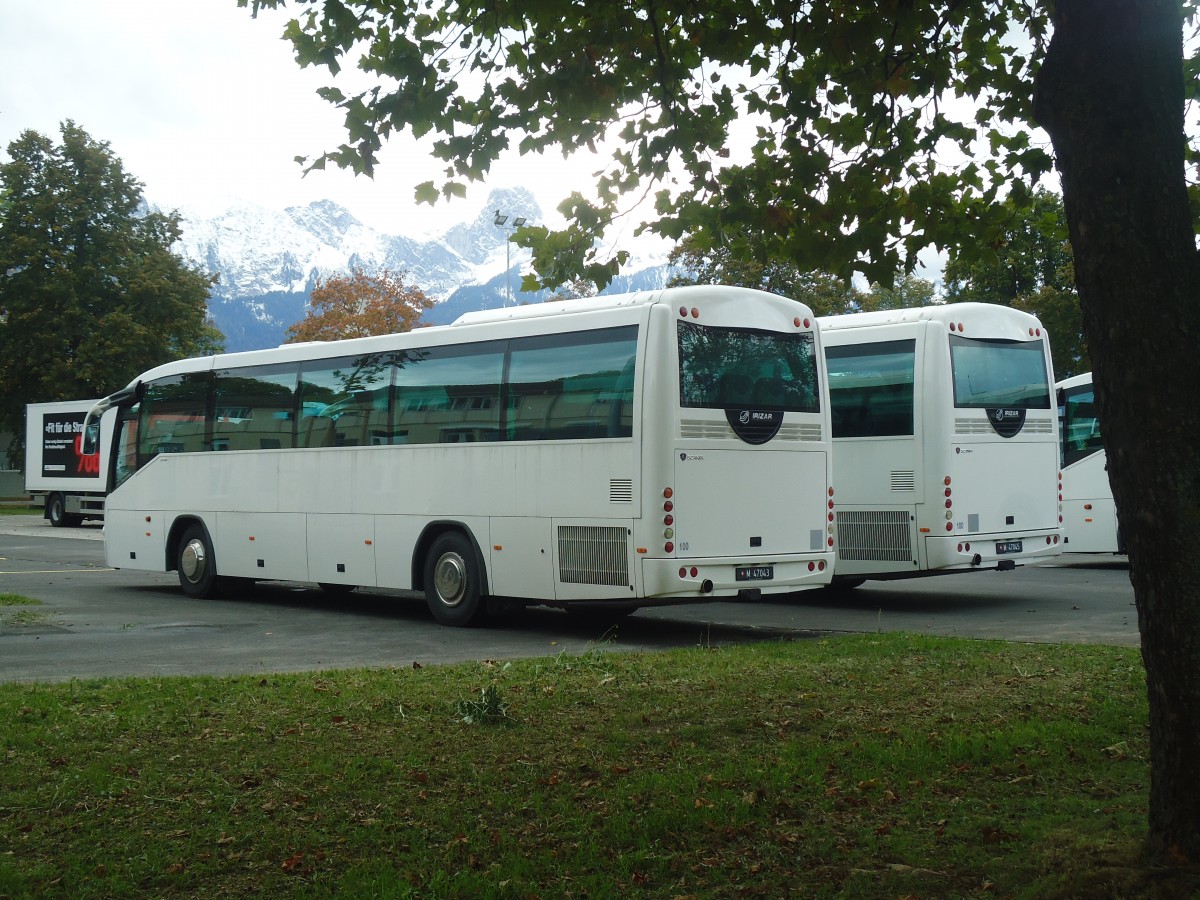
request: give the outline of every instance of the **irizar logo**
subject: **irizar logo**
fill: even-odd
[[[751,444],[762,444],[767,442],[778,432],[785,416],[782,410],[726,408],[725,413],[727,422],[740,439]]]
[[[772,424],[776,419],[775,413],[764,411],[742,410],[739,414],[738,419],[739,423],[743,425],[756,424]]]
[[[1022,408],[1000,407],[1002,408],[987,408],[986,413],[994,431],[1002,437],[1007,438],[1013,437],[1022,430],[1026,419],[1026,410]]]

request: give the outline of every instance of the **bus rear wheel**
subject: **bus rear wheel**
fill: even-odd
[[[459,532],[446,532],[433,541],[426,559],[424,575],[424,586],[427,605],[435,618],[441,624],[451,626],[471,626],[483,624],[487,617],[487,603],[482,591],[482,576],[471,541]]]
[[[217,588],[216,559],[208,534],[202,526],[195,524],[188,527],[184,533],[177,550],[176,568],[182,591],[189,597],[203,599],[215,596]]]

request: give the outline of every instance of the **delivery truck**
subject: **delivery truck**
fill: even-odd
[[[31,496],[44,498],[44,515],[54,527],[75,526],[88,519],[103,520],[105,500],[109,487],[110,469],[108,460],[114,416],[106,415],[89,427],[100,430],[90,443],[98,452],[84,453],[84,419],[96,400],[82,400],[29,404],[26,409],[26,490]]]

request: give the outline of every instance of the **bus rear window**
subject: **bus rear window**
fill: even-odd
[[[1051,409],[1051,394],[1042,342],[968,338],[956,335],[949,335],[953,376],[954,405],[959,408],[998,408]]]
[[[798,412],[818,412],[820,407],[813,333],[783,333],[760,330],[713,327],[678,321],[678,340],[681,407],[720,409],[741,407]]]

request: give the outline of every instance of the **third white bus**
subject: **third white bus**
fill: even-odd
[[[1058,477],[1057,423],[1049,374],[1052,370],[1048,338],[1038,318],[1011,308],[987,304],[963,303],[828,317],[820,320],[829,378],[832,413],[837,550],[835,584],[852,587],[866,579],[895,578],[984,569],[1004,569],[1053,557],[1061,552]]]
[[[1060,420],[1064,553],[1100,553],[1123,554],[1125,549],[1118,522],[1116,508],[1107,471],[1106,456],[1095,399],[1091,372],[1059,381],[1056,387]]]
[[[832,567],[829,408],[816,321],[807,306],[769,293],[707,285],[467,314],[453,324],[409,333],[184,360],[149,371],[95,408],[122,408],[105,529],[107,564],[119,568],[177,572],[184,593],[200,596],[255,580],[314,582],[333,592],[364,586],[423,591],[432,614],[445,625],[467,625],[485,621],[493,599],[564,606],[595,604],[614,610],[718,598],[748,598],[829,584]]]

